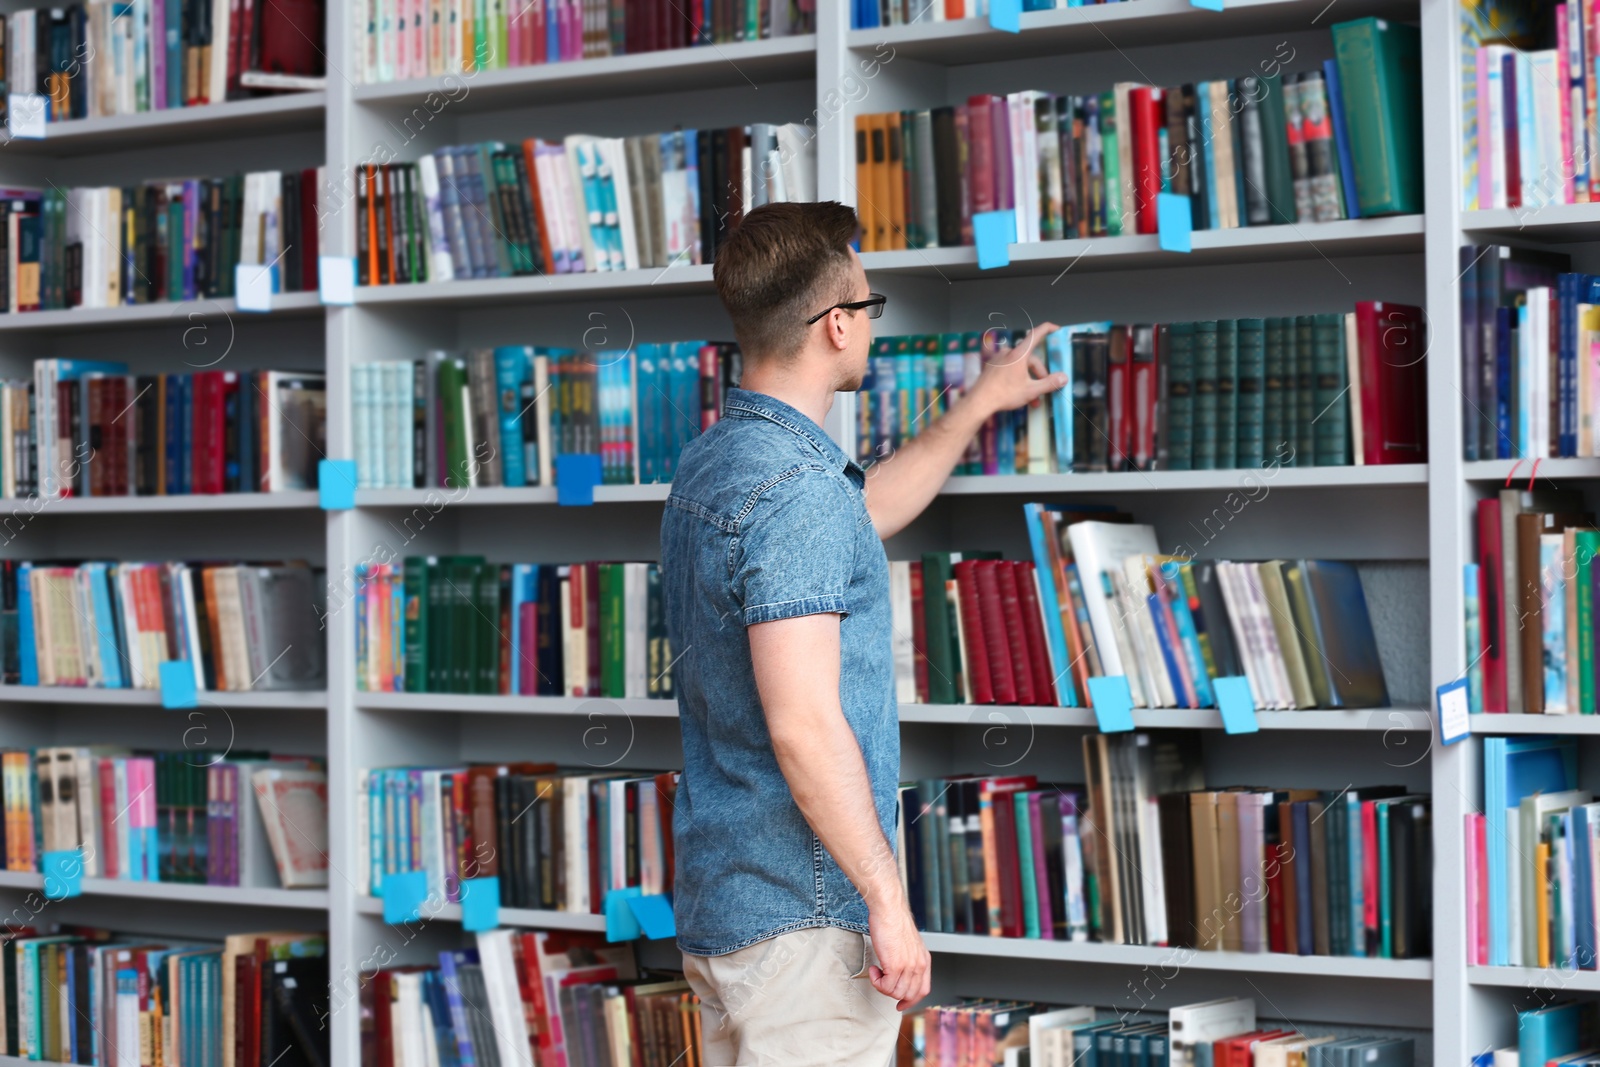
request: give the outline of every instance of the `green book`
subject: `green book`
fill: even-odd
[[[940,796],[943,785],[939,779],[922,779],[915,783],[922,810],[913,814],[920,844],[925,915],[925,929],[935,932],[949,930],[945,924],[948,904],[943,887],[949,877],[945,871],[944,848],[945,838],[940,832],[937,810],[943,802]]]
[[[1267,318],[1264,329],[1264,387],[1263,448],[1265,460],[1275,460],[1286,465],[1293,465],[1292,449],[1293,439],[1290,405],[1292,388],[1291,367],[1292,318]]]
[[[1216,389],[1216,468],[1221,469],[1233,469],[1239,465],[1236,460],[1238,353],[1238,322],[1231,320],[1218,320],[1216,335],[1217,384]]]
[[[1315,466],[1340,466],[1349,464],[1349,391],[1347,387],[1347,367],[1344,349],[1344,320],[1341,314],[1317,314],[1313,323],[1313,402],[1314,408],[1313,439]]]
[[[1123,231],[1121,220],[1123,209],[1121,202],[1120,169],[1118,142],[1119,132],[1116,122],[1115,93],[1111,92],[1100,93],[1098,116],[1101,145],[1101,162],[1105,215],[1106,235],[1120,235]]]
[[[649,564],[646,577],[647,615],[647,691],[649,696],[669,699],[673,696],[670,647],[666,632],[663,599],[659,564]]]
[[[460,158],[471,160],[469,164],[476,172],[476,184],[480,182],[485,202],[480,209],[487,212],[486,219],[490,225],[488,236],[495,262],[496,277],[512,277],[511,243],[508,237],[508,225],[503,212],[492,156],[493,152],[506,150],[503,142],[482,142],[477,145],[475,154],[469,153]]]
[[[1169,334],[1167,389],[1167,468],[1173,470],[1195,470],[1193,459],[1194,391],[1194,322],[1171,323]]]
[[[1420,32],[1416,27],[1369,16],[1331,26],[1359,204],[1363,216],[1418,213],[1423,209]]]
[[[442,431],[445,455],[445,488],[465,488],[470,486],[470,472],[467,442],[467,429],[461,399],[467,387],[467,374],[465,361],[455,358],[447,358],[440,361],[438,369],[437,392],[439,407],[442,414]]]
[[[1294,414],[1294,442],[1298,465],[1307,467],[1316,466],[1314,443],[1314,420],[1317,413],[1314,388],[1314,316],[1302,315],[1294,318],[1294,383],[1291,395]]]
[[[403,625],[405,686],[406,692],[426,692],[431,688],[429,684],[431,666],[428,653],[431,649],[429,623],[431,612],[429,586],[438,565],[437,557],[412,556],[404,559],[402,572],[404,621]]]
[[[626,695],[625,666],[625,620],[626,611],[624,597],[623,564],[603,563],[599,565],[602,684],[602,696],[622,700]]]
[[[1237,319],[1237,341],[1235,467],[1251,469],[1259,468],[1263,465],[1265,362],[1264,319]]]
[[[1592,562],[1596,553],[1600,551],[1600,531],[1580,529],[1576,531],[1574,552],[1577,563],[1576,587],[1577,591],[1578,659],[1580,708],[1588,709],[1594,707],[1595,691],[1594,662],[1594,605],[1593,601]]]
[[[1271,225],[1294,224],[1297,220],[1296,204],[1287,133],[1287,119],[1280,76],[1259,77],[1261,96],[1259,106],[1261,125],[1261,138],[1265,175],[1265,189],[1269,208]]]
[[[1218,370],[1217,321],[1197,321],[1194,325],[1193,361],[1193,438],[1192,465],[1195,470],[1217,469],[1218,397]]]
[[[483,562],[476,569],[476,602],[473,606],[477,628],[475,670],[475,692],[482,694],[495,694],[499,692],[502,634],[510,629],[500,627],[502,602],[509,603],[509,566]]]
[[[1038,939],[1041,935],[1036,876],[1036,861],[1034,856],[1032,826],[1027,792],[1012,793],[1015,815],[1019,872],[1022,891],[1022,904],[1026,937]]]
[[[922,554],[924,595],[923,602],[929,697],[929,703],[950,705],[963,702],[958,698],[957,674],[956,635],[951,631],[945,593],[946,583],[952,576],[951,555],[948,551]]]

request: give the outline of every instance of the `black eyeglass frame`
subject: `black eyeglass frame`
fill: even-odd
[[[888,297],[881,294],[871,293],[868,298],[858,301],[845,302],[833,305],[816,314],[806,321],[807,326],[813,325],[835,309],[855,311],[856,310],[866,310],[870,319],[880,318]]]

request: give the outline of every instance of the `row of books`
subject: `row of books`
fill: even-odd
[[[1489,244],[1460,249],[1461,278],[1464,439],[1465,459],[1574,457],[1600,454],[1593,428],[1600,377],[1600,277],[1572,271],[1569,256]]]
[[[325,592],[320,575],[303,563],[221,564],[207,563],[7,561],[0,569],[0,590],[17,637],[5,652],[15,658],[15,677],[21,685],[161,689],[161,664],[181,660],[191,666],[197,692],[315,689],[325,686],[325,656],[321,633]]]
[[[1540,1007],[1516,1009],[1517,1040],[1514,1045],[1477,1054],[1472,1059],[1472,1067],[1513,1067],[1520,1063],[1541,1063],[1549,1067],[1593,1067],[1600,1062],[1600,1011],[1595,1004],[1550,998]]]
[[[1476,561],[1464,566],[1463,582],[1469,707],[1473,711],[1499,713],[1592,714],[1596,711],[1596,678],[1593,663],[1594,556],[1600,549],[1600,534],[1593,530],[1594,519],[1578,490],[1507,488],[1478,501],[1476,509]]]
[[[361,987],[364,1033],[361,1067],[411,1067],[428,1064],[475,1064],[505,1067],[564,1064],[576,1067],[717,1067],[703,1058],[699,1002],[680,973],[641,971],[631,943],[608,944],[600,934],[500,928],[476,935],[476,948],[440,951],[433,964],[379,969]]]
[[[380,769],[360,774],[357,838],[361,852],[357,875],[360,890],[381,897],[386,877],[416,871],[425,872],[430,902],[459,902],[462,879],[498,876],[503,906],[601,914],[608,891],[636,887],[648,896],[670,892],[674,882],[672,820],[678,773],[603,772],[588,775],[557,771],[554,764],[508,763],[449,767]]]
[[[853,29],[867,29],[885,26],[987,17],[990,0],[936,0],[930,3],[919,3],[914,0],[853,0],[851,11]],[[1025,0],[1021,7],[1022,12],[1080,6],[1094,6],[1093,3],[1076,3],[1071,0]],[[1108,2],[1123,2],[1123,0],[1108,0]]]
[[[8,871],[39,870],[44,852],[78,851],[82,876],[122,880],[297,888],[327,885],[327,782],[320,761],[304,757],[270,757],[264,752],[230,752],[225,760],[196,750],[136,754],[113,745],[6,750],[0,757],[5,776],[5,858]]]
[[[1065,327],[1047,336],[1040,357],[1050,371],[1064,373],[1070,383],[1047,401],[990,418],[956,472],[999,475],[1164,469],[1185,470],[1426,462],[1426,338],[1421,308],[1363,300],[1351,313],[1155,324],[1084,323]],[[1000,358],[1026,335],[994,330],[878,338],[856,400],[857,461],[884,458],[938,418],[974,383],[987,358]]]
[[[1018,1001],[966,998],[953,1004],[934,1005],[903,1016],[897,1067],[964,1067],[975,1064],[1033,1067],[1301,1067],[1414,1067],[1415,1038],[1318,1034],[1258,1023],[1253,998],[1224,998],[1175,1007],[1148,1021],[1109,1017],[1091,1006],[1058,1008]]]
[[[600,456],[602,485],[669,482],[682,446],[720,417],[724,395],[739,382],[742,361],[736,344],[688,341],[638,344],[626,350],[593,352],[523,346],[471,350],[459,356],[435,349],[422,360],[356,364],[352,376],[357,470],[361,488],[544,486],[555,484],[555,462],[560,455],[589,454]]]
[[[365,691],[387,691],[586,696],[626,699],[673,697],[671,657],[657,564],[638,562],[581,562],[568,565],[488,562],[477,556],[405,557],[401,566],[368,563],[359,569],[357,579],[357,687]]]
[[[898,845],[906,894],[920,928],[936,932],[1308,955],[1422,958],[1429,955],[1429,799],[1396,787],[1364,787],[1335,792],[1251,787],[1205,788],[1193,731],[1156,740],[1145,734],[1089,734],[1082,740],[1086,785],[1040,784],[1035,776],[962,777],[901,783]]]
[[[561,141],[490,142],[439,149],[415,163],[368,165],[356,169],[357,280],[364,285],[593,271],[613,271],[711,262],[717,247],[749,209],[771,202],[815,199],[815,136],[805,125],[756,125],[619,138],[572,135]]]
[[[235,295],[236,266],[271,266],[273,292],[317,289],[319,167],[300,171],[257,172],[228,178],[163,181],[128,187],[7,188],[0,191],[0,306],[11,312],[106,307]]]
[[[189,374],[130,375],[124,363],[80,360],[35,360],[33,380],[0,380],[0,495],[10,498],[89,497],[304,490],[315,488],[325,440],[326,400],[324,377],[320,372],[276,371],[202,371]]]
[[[363,0],[356,9],[356,81],[378,83],[466,72],[463,83],[477,71],[758,40],[814,32],[814,6],[797,0],[739,0],[735,3],[701,0],[682,6],[662,0],[512,0],[482,8],[445,0],[404,0],[398,3]]]
[[[1358,570],[1340,561],[1299,560],[1244,563],[1195,559],[1190,551],[1161,554],[1153,528],[1107,506],[1028,504],[1024,516],[1033,552],[1032,564],[998,561],[988,552],[927,553],[900,584],[900,611],[911,623],[898,638],[901,687],[934,703],[1008,703],[1086,706],[1090,677],[1124,676],[1135,707],[1211,707],[1215,678],[1246,676],[1258,709],[1357,708],[1387,705],[1388,694]]]
[[[320,1067],[330,1061],[328,937],[322,932],[282,931],[232,934],[219,943],[185,937],[177,940],[62,924],[49,934],[30,927],[17,931],[0,946],[4,965],[0,980],[5,995],[4,1053],[21,1059],[102,1067],[136,1064],[156,1067]]]
[[[26,9],[8,13],[0,27],[1,67],[11,94],[37,94],[45,99],[47,122],[113,116],[245,99],[264,91],[322,88],[323,67],[324,4],[319,0],[296,0],[295,4],[229,3],[222,0],[144,0],[128,5],[100,0],[57,8]]]
[[[1332,27],[1339,59],[1305,75],[1255,76],[1162,89],[1125,82],[1100,95],[1054,97],[1038,92],[971,96],[963,106],[857,116],[856,123],[856,183],[864,251],[973,244],[973,214],[1014,210],[1017,242],[1157,232],[1157,193],[1189,197],[1194,229],[1221,229],[1421,211],[1419,43],[1416,29],[1369,18]],[[1286,56],[1261,64],[1276,70]]]
[[[1463,206],[1466,210],[1511,209],[1535,210],[1552,205],[1589,202],[1600,186],[1592,158],[1597,146],[1592,128],[1596,118],[1595,18],[1591,6],[1578,1],[1534,7],[1513,17],[1497,13],[1492,25],[1484,25],[1473,5],[1463,6],[1464,42],[1462,57]]]

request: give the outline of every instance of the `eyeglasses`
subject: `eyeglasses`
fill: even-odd
[[[812,325],[836,309],[854,311],[864,309],[871,320],[881,317],[887,297],[880,294],[873,293],[863,300],[836,304],[820,312],[805,321],[807,326]]]

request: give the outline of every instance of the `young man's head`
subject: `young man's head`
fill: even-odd
[[[836,306],[865,300],[869,295],[864,269],[850,244],[858,227],[854,210],[837,202],[768,204],[750,212],[717,252],[713,273],[718,292],[730,315],[746,368],[768,367],[807,374],[831,375],[834,390],[857,390],[865,373],[871,342],[870,309],[850,309]]]

